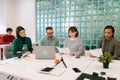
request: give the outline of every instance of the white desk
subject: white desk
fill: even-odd
[[[62,56],[64,59],[65,62],[68,68],[66,70],[61,76],[55,76],[39,73],[37,72],[39,69],[47,67],[50,67],[54,65],[54,60],[36,60],[34,55],[33,53],[30,57],[31,59],[32,60],[28,61],[21,59],[23,60],[17,59],[13,59],[15,58],[9,59],[7,61],[7,59],[0,62],[0,71],[12,74],[13,75],[14,75],[24,78],[28,78],[26,79],[25,80],[29,79],[32,80],[74,80],[82,73],[76,73],[71,69],[74,67],[78,67],[83,73],[91,63],[94,62],[94,59],[85,57],[82,57],[78,59],[74,57],[72,57],[68,55],[62,55]],[[57,66],[60,67],[64,67],[64,64],[63,66],[62,62]],[[57,56],[57,58],[60,58],[61,56],[58,56],[58,53]]]
[[[3,48],[4,50],[5,46],[10,46],[12,44],[1,44],[0,47],[1,50]]]
[[[96,58],[92,58],[86,57],[84,56],[79,58],[79,59],[72,57],[68,55],[64,55],[60,56],[57,54],[57,58],[63,57],[66,64],[68,68],[66,70],[61,76],[56,76],[50,75],[39,73],[37,71],[42,68],[49,67],[53,66],[54,64],[54,60],[36,60],[34,54],[31,54],[30,56],[31,60],[27,61],[23,59],[19,60],[21,59],[17,59],[11,58],[13,59],[8,59],[1,61],[0,62],[0,72],[10,73],[11,74],[25,79],[22,80],[74,80],[82,73],[76,73],[71,69],[74,67],[78,67],[81,71],[85,73],[89,73],[92,74],[94,72],[101,73],[99,72],[103,71],[110,74],[115,75],[113,76],[117,77],[117,80],[120,80],[120,61],[115,61],[112,63],[110,63],[109,69],[103,69],[102,64],[103,63],[98,62]],[[61,63],[56,67],[64,67],[64,66],[61,61]]]
[[[89,67],[85,70],[83,71],[86,73],[93,74],[91,73],[95,72],[99,73],[99,77],[100,76],[100,72],[106,72],[106,75],[104,77],[110,76],[111,77],[117,77],[117,80],[120,80],[120,61],[115,60],[111,63],[109,65],[109,69],[105,69],[103,68],[103,64],[101,63],[96,59],[96,61],[95,61],[89,65]]]

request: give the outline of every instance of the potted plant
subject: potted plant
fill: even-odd
[[[103,67],[105,68],[109,68],[109,63],[112,62],[113,58],[111,54],[109,53],[111,52],[105,52],[104,54],[99,56],[98,59],[99,61],[103,63]]]

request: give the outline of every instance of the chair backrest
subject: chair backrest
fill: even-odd
[[[4,55],[6,59],[12,58],[12,45],[7,45],[5,46],[3,52],[4,50]]]

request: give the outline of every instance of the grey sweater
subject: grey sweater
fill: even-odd
[[[69,38],[66,39],[64,45],[64,47],[68,47],[72,53],[73,53],[77,56],[80,56],[85,55],[84,52],[83,44],[82,40],[78,37],[76,40],[72,40]]]
[[[119,41],[115,40],[117,39],[112,38],[109,40],[103,39],[99,42],[98,47],[98,48],[102,48],[103,53],[106,52],[110,52],[113,56],[114,59],[117,59],[120,55],[120,45]]]

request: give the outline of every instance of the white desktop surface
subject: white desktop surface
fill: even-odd
[[[10,44],[2,44],[1,43],[0,48],[4,48],[6,46],[12,45]]]
[[[35,56],[36,55],[32,54],[30,56],[31,59],[28,61],[27,61],[23,59],[18,59],[14,58],[8,59],[1,61],[0,62],[0,71],[12,74],[13,75],[18,76],[24,78],[26,78],[32,80],[74,80],[82,73],[76,73],[71,69],[75,67],[76,67],[80,69],[83,72],[88,68],[90,64],[94,62],[95,60],[94,58],[82,57],[78,58],[78,59],[72,56],[67,55],[63,55],[61,56],[57,54],[56,57],[60,59],[60,57],[63,57],[66,64],[68,68],[66,70],[62,75],[58,76],[49,75],[36,72],[42,68],[55,66],[54,65],[54,60],[37,60],[36,61]],[[64,69],[64,66],[62,62],[60,64],[55,67],[63,67]]]
[[[61,55],[61,56],[57,54],[56,56],[59,60],[62,56],[68,68],[66,70],[63,74],[59,76],[55,76],[46,74],[38,73],[38,70],[42,69],[40,68],[50,67],[54,66],[54,60],[37,60],[36,61],[35,56],[36,55],[32,54],[30,56],[31,59],[28,61],[27,61],[23,59],[18,59],[14,58],[8,59],[1,61],[0,62],[0,72],[3,72],[8,73],[12,75],[19,76],[17,77],[25,78],[25,80],[74,80],[82,73],[76,73],[71,69],[75,67],[76,67],[80,69],[82,72],[92,74],[94,72],[100,73],[102,71],[107,72],[105,73],[110,74],[110,76],[118,77],[117,78],[117,80],[120,80],[120,61],[118,61],[114,60],[111,64],[110,62],[109,69],[105,69],[103,68],[103,64],[99,62],[98,62],[97,58],[91,58],[84,56],[81,57],[77,59],[77,58],[67,55]],[[62,62],[60,64],[55,67],[63,67],[64,69],[64,66]]]
[[[111,63],[109,63],[109,68],[107,69],[103,68],[103,64],[101,63],[97,60],[95,61],[89,65],[89,67],[85,70],[83,71],[86,73],[93,74],[91,73],[96,72],[100,75],[98,76],[102,76],[100,74],[100,72],[104,72],[107,74],[103,77],[108,77],[106,76],[113,77],[117,77],[117,80],[120,80],[120,60],[115,60]]]

